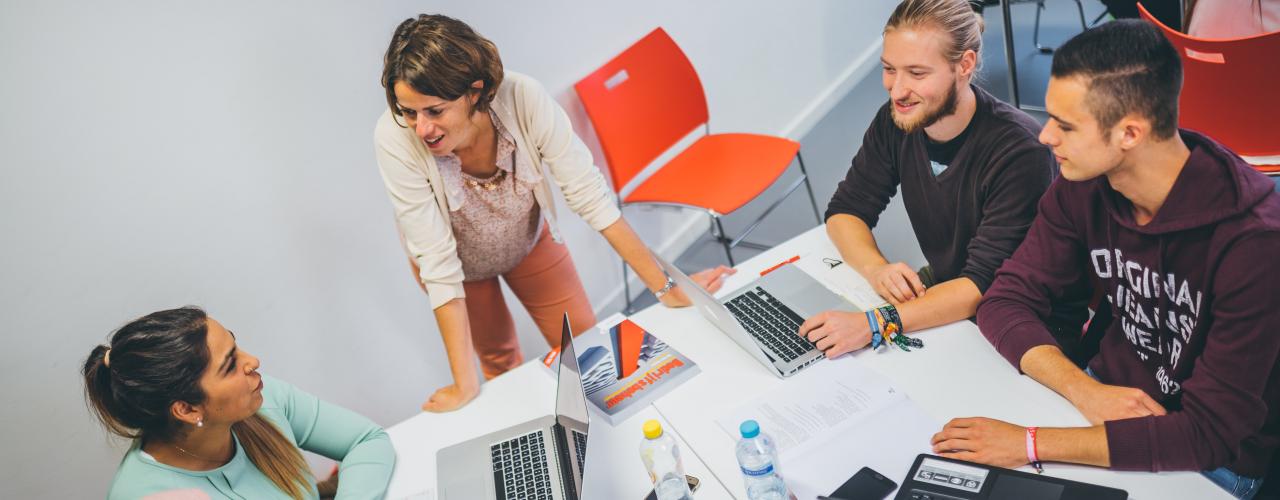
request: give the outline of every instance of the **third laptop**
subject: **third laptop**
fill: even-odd
[[[716,299],[677,268],[659,257],[658,260],[666,272],[687,295],[701,314],[779,377],[788,377],[824,357],[823,352],[806,339],[798,335],[799,328],[805,319],[827,310],[858,311],[856,307],[828,289],[796,266],[788,264],[777,268],[721,299]]]

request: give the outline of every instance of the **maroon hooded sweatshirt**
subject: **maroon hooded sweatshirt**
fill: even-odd
[[[1113,317],[1089,366],[1102,383],[1142,389],[1167,409],[1169,414],[1105,422],[1111,465],[1113,469],[1153,471],[1176,470],[1205,471],[1225,466],[1246,477],[1262,478],[1280,439],[1280,389],[1276,372],[1280,338],[1280,199],[1272,182],[1225,148],[1202,135],[1182,129],[1181,136],[1192,152],[1162,207],[1146,226],[1135,223],[1132,204],[1100,177],[1080,183],[1058,178],[1039,202],[1039,212],[1021,246],[1003,266],[977,310],[979,328],[1000,354],[1017,368],[1028,349],[1055,343],[1044,325],[1053,304],[1091,280],[1102,283]]]

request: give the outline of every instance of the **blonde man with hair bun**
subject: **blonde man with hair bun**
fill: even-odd
[[[1036,202],[1058,172],[1050,151],[1036,140],[1041,126],[1027,114],[993,97],[973,83],[979,66],[984,23],[965,0],[906,0],[896,7],[883,31],[882,80],[889,97],[868,128],[845,180],[840,183],[826,212],[827,232],[846,262],[865,277],[898,314],[901,329],[907,333],[973,317],[980,299],[994,278],[997,268],[1018,246],[1036,213]],[[870,344],[873,318],[861,313],[826,311],[804,321],[799,332],[832,357],[862,348]],[[898,189],[928,265],[918,270],[882,255],[871,230]],[[1083,318],[1063,318],[1063,331],[1078,330]]]

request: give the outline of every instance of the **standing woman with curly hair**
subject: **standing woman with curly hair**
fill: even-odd
[[[396,458],[388,434],[367,418],[325,402],[290,385],[258,373],[259,359],[238,348],[233,334],[199,308],[187,307],[153,313],[127,324],[114,333],[108,345],[95,346],[82,368],[89,405],[110,432],[134,440],[118,468],[107,499],[169,498],[196,499],[316,499],[321,493],[299,450],[307,450],[341,462],[335,491],[322,492],[338,499],[381,499],[385,493]]]
[[[504,71],[496,46],[463,22],[441,15],[423,15],[403,21],[396,29],[384,59],[383,84],[389,109],[379,118],[375,131],[376,157],[416,279],[429,296],[450,362],[454,383],[434,392],[422,406],[426,411],[448,411],[464,405],[480,392],[473,359],[477,353],[485,378],[492,378],[523,362],[511,313],[506,305],[497,278],[501,276],[529,312],[549,346],[559,345],[561,316],[568,312],[574,332],[582,332],[595,325],[594,313],[566,248],[559,240],[551,183],[558,185],[570,209],[601,234],[665,306],[688,306],[688,298],[671,282],[621,214],[614,197],[584,143],[575,135],[567,115],[539,83],[525,75]],[[702,286],[715,291],[731,269],[720,267],[693,276]]]

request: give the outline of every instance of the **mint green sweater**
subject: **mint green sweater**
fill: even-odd
[[[395,452],[388,436],[380,427],[361,415],[325,402],[284,382],[264,376],[263,404],[258,413],[277,426],[285,437],[301,449],[340,461],[338,499],[381,499],[385,494],[395,461]],[[235,455],[228,463],[216,469],[205,471],[190,471],[159,463],[140,448],[137,440],[121,461],[108,496],[109,500],[138,499],[151,496],[156,499],[273,499],[286,497],[248,458],[237,438]],[[313,483],[308,498],[319,498]]]

